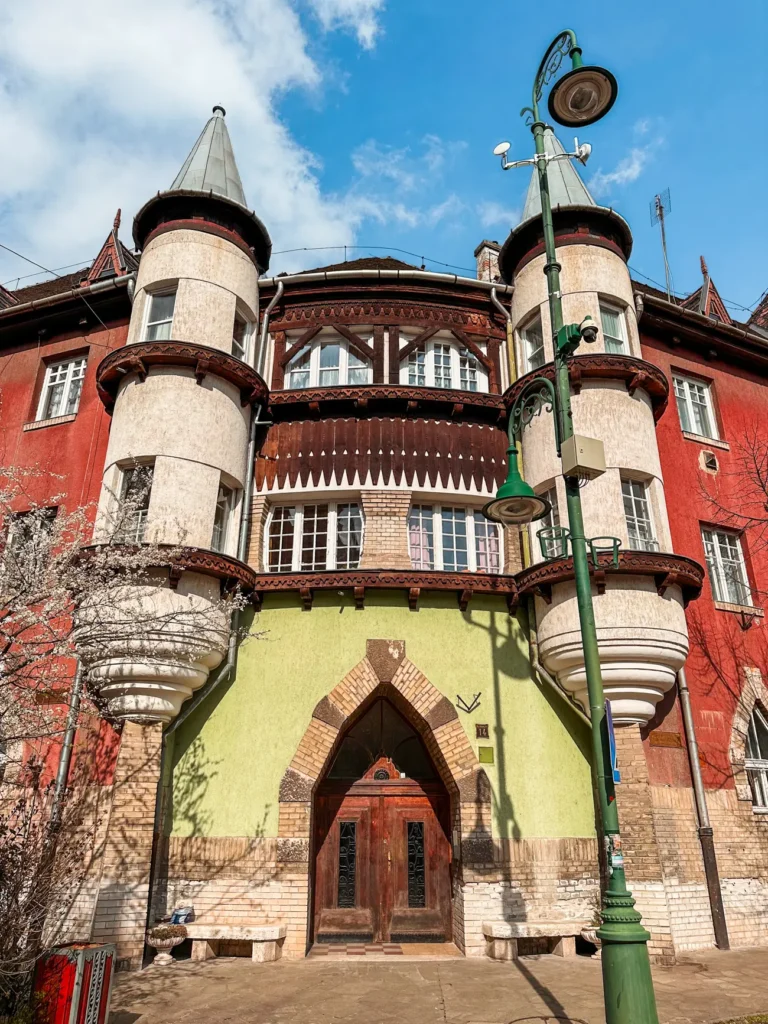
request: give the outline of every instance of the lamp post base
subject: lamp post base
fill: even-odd
[[[615,888],[609,887],[605,895],[601,926],[596,933],[602,944],[602,965],[606,1020],[606,1024],[658,1024],[658,1019],[647,945],[650,935],[641,924],[641,915],[634,908],[635,900],[620,880]]]

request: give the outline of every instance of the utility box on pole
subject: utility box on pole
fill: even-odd
[[[564,476],[576,476],[583,478],[591,479],[604,473],[606,468],[603,441],[579,435],[574,435],[564,441],[561,448],[562,471]]]

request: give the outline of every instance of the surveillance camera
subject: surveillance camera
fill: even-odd
[[[579,332],[583,341],[589,344],[593,343],[597,340],[598,334],[598,328],[590,316],[586,316],[579,326]]]

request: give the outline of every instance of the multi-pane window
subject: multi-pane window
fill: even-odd
[[[601,324],[604,338],[605,352],[619,354],[626,352],[626,333],[624,313],[619,309],[600,303]]]
[[[122,543],[131,544],[139,544],[144,541],[153,479],[154,466],[150,463],[125,468],[122,472],[121,486],[115,535],[115,539]]]
[[[704,382],[695,379],[674,375],[673,380],[674,389],[681,426],[683,431],[714,439],[718,438],[715,416],[713,410],[710,386]]]
[[[703,528],[702,533],[706,561],[714,598],[717,601],[744,606],[751,606],[753,602],[750,587],[748,581],[740,537],[735,533],[728,531]]]
[[[656,551],[659,547],[658,542],[655,538],[649,498],[649,489],[647,483],[628,479],[622,479],[621,484],[624,510],[630,550],[637,550]]]
[[[155,293],[150,296],[145,338],[146,341],[159,340],[167,340],[171,338],[172,327],[176,295],[175,291],[161,293]]]
[[[370,361],[352,347],[346,339],[340,339],[335,334],[332,339],[327,335],[321,335],[297,354],[286,367],[285,386],[290,389],[296,389],[312,387],[331,387],[341,385],[354,386],[368,384],[372,382],[372,366]]]
[[[465,508],[418,504],[411,507],[408,522],[409,547],[413,567],[417,569],[432,569],[448,571],[475,571],[495,573],[501,572],[502,566],[499,527],[486,519],[481,512]]]
[[[16,513],[9,517],[4,548],[0,565],[0,576],[16,580],[25,587],[31,586],[32,582],[45,567],[48,561],[57,509],[53,507],[41,507],[27,511]]]
[[[232,524],[237,501],[237,491],[221,483],[218,491],[211,542],[211,549],[218,552],[226,553],[228,549]]]
[[[250,342],[252,334],[252,325],[242,316],[238,313],[236,313],[233,326],[232,349],[232,354],[237,358],[245,362],[249,361],[250,351]]]
[[[269,570],[274,572],[315,571],[358,568],[362,549],[363,531],[363,517],[358,503],[325,503],[274,507],[269,524],[266,557]]]
[[[534,371],[544,365],[546,358],[541,317],[537,315],[521,332],[524,351],[524,359],[526,372]]]
[[[543,530],[549,530],[560,526],[560,520],[559,507],[556,487],[552,486],[545,491],[540,492],[540,496],[544,498],[549,504],[549,510],[546,515],[534,523],[535,533],[538,539]],[[552,537],[545,537],[543,554],[545,558],[550,558],[567,552],[560,552],[560,547]],[[541,538],[538,543],[541,547]]]
[[[453,341],[444,340],[439,337],[426,341],[423,346],[408,353],[401,361],[400,382],[411,386],[444,388],[480,392],[488,392],[488,375],[484,365],[475,353]],[[400,334],[401,349],[411,340],[404,334]]]
[[[745,767],[752,794],[753,807],[768,811],[768,720],[764,712],[759,707],[755,706],[749,721],[746,744]]]
[[[47,366],[37,414],[37,420],[45,420],[77,413],[86,368],[87,356],[82,356],[52,364]]]

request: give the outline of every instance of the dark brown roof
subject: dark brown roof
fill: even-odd
[[[379,269],[390,270],[417,270],[421,268],[388,256],[383,257],[370,257],[347,261],[340,263],[306,270],[300,273],[310,273],[330,271],[353,270],[375,270]]]
[[[11,293],[20,304],[36,300],[78,287],[81,281],[87,276],[89,267],[73,273],[15,290]]]

